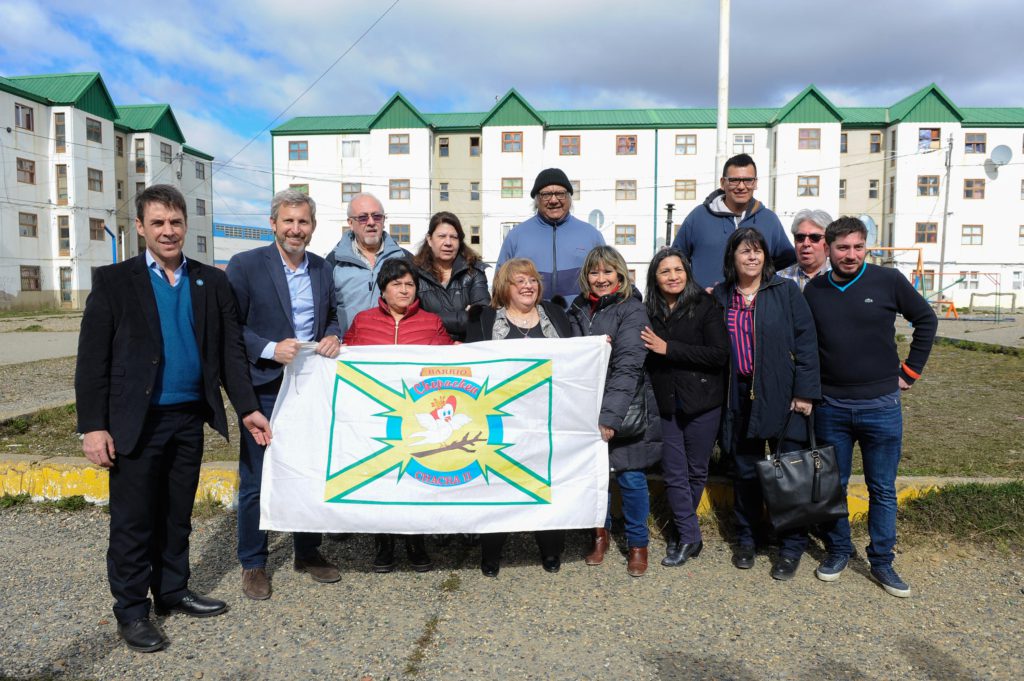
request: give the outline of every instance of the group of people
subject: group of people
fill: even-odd
[[[88,460],[110,469],[111,528],[107,564],[119,634],[134,651],[160,650],[168,641],[150,619],[150,592],[157,610],[201,617],[222,614],[227,605],[188,589],[190,516],[199,476],[204,422],[227,436],[221,384],[239,415],[241,431],[237,553],[244,596],[258,601],[271,597],[267,533],[258,529],[263,458],[272,436],[269,424],[285,368],[308,342],[324,357],[337,357],[342,345],[401,344],[434,345],[510,339],[605,335],[612,347],[596,432],[608,443],[610,474],[621,492],[629,575],[640,576],[648,570],[648,471],[660,462],[672,517],[663,565],[672,568],[699,556],[703,546],[697,515],[715,442],[733,463],[735,538],[733,565],[744,570],[755,564],[763,505],[754,465],[768,447],[804,444],[807,427],[790,413],[815,414],[817,440],[835,445],[844,487],[851,472],[853,443],[860,443],[870,495],[868,558],[875,578],[890,593],[903,597],[911,591],[892,567],[895,538],[895,478],[901,447],[900,391],[910,387],[923,370],[938,323],[930,307],[898,271],[865,263],[866,228],[855,218],[832,219],[821,211],[801,211],[793,222],[794,250],[776,215],[755,199],[756,165],[744,154],[725,163],[720,187],[685,219],[672,246],[658,251],[649,265],[643,296],[631,279],[624,257],[595,228],[571,215],[573,185],[556,167],[540,172],[531,191],[536,214],[512,230],[503,243],[489,288],[486,266],[469,246],[458,216],[442,211],[431,218],[423,245],[412,255],[386,232],[384,205],[372,194],[359,194],[348,203],[348,229],[325,259],[306,250],[316,226],[316,203],[306,194],[289,189],[274,196],[269,216],[275,243],[235,255],[224,273],[182,255],[188,219],[183,196],[169,185],[150,186],[136,197],[137,231],[147,245],[144,255],[97,270],[83,318],[76,375],[79,428]],[[837,579],[854,552],[846,519],[811,529],[823,538],[828,553],[815,572],[824,582]],[[342,574],[320,551],[321,534],[294,533],[294,569],[321,583],[337,582]],[[781,534],[772,578],[792,579],[807,542],[808,528]],[[564,530],[535,532],[543,569],[558,573],[565,544]],[[481,573],[497,578],[506,534],[481,535]],[[595,528],[586,565],[600,565],[611,545],[611,497],[604,527]],[[376,535],[373,571],[396,569],[396,536]],[[408,564],[419,572],[433,568],[423,536],[403,536]],[[910,352],[901,363],[892,326],[899,313],[915,326]]]

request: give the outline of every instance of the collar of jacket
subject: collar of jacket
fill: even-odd
[[[725,212],[717,210],[712,207],[717,197],[724,196],[725,191],[720,188],[708,195],[703,204],[709,213],[717,217],[727,217],[731,219],[735,219],[736,215],[730,211]],[[746,213],[744,220],[752,216],[761,209],[762,205],[757,199],[752,197],[749,209]]]
[[[459,254],[453,262],[449,282],[461,275],[470,268],[463,257]],[[431,270],[417,267],[418,274],[421,278],[425,278],[439,286],[443,285],[437,279]]]
[[[419,299],[415,298],[407,309],[405,313],[402,317],[402,319],[407,319],[419,311],[420,307]],[[392,316],[391,310],[384,298],[381,296],[378,301],[378,309],[384,314],[390,317]]]
[[[334,250],[335,262],[343,262],[366,268],[366,263],[355,254],[355,237],[353,232],[349,231],[339,241]],[[382,231],[382,246],[377,254],[377,261],[384,259],[396,252],[400,252],[402,249],[390,236],[386,231]]]
[[[556,222],[549,221],[542,216],[539,211],[536,214],[536,216],[541,223],[555,228],[564,224],[570,219],[571,214],[568,211],[562,219]]]

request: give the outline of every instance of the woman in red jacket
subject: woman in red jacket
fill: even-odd
[[[417,295],[417,278],[412,266],[405,259],[388,259],[382,266],[376,282],[381,294],[378,306],[361,312],[356,315],[343,340],[344,345],[448,345],[452,343],[439,316],[421,309]],[[379,573],[391,572],[395,569],[394,535],[379,534],[375,536],[376,554],[372,569]],[[406,552],[411,565],[416,572],[430,571],[434,566],[426,550],[423,535],[406,535]]]

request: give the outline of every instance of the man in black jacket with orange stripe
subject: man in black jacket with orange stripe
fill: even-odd
[[[823,401],[817,409],[815,428],[818,440],[835,446],[844,490],[851,474],[853,444],[858,441],[862,452],[865,480],[869,493],[868,527],[870,538],[867,553],[872,575],[889,594],[903,598],[910,595],[910,588],[893,568],[897,505],[895,483],[902,445],[902,421],[900,393],[909,389],[924,369],[938,326],[934,311],[900,271],[865,263],[867,228],[858,218],[843,217],[827,226],[825,238],[829,245],[832,272],[809,281],[804,292],[816,323],[819,346]],[[854,552],[846,516],[825,527],[828,553],[815,572],[819,579],[830,582],[838,579]],[[913,337],[907,358],[900,362],[893,324],[898,313],[913,325]]]

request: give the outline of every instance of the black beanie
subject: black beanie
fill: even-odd
[[[540,172],[537,177],[530,195],[533,199],[545,187],[551,185],[558,185],[564,187],[570,195],[573,193],[573,188],[566,175],[561,169],[555,168],[548,168]]]

